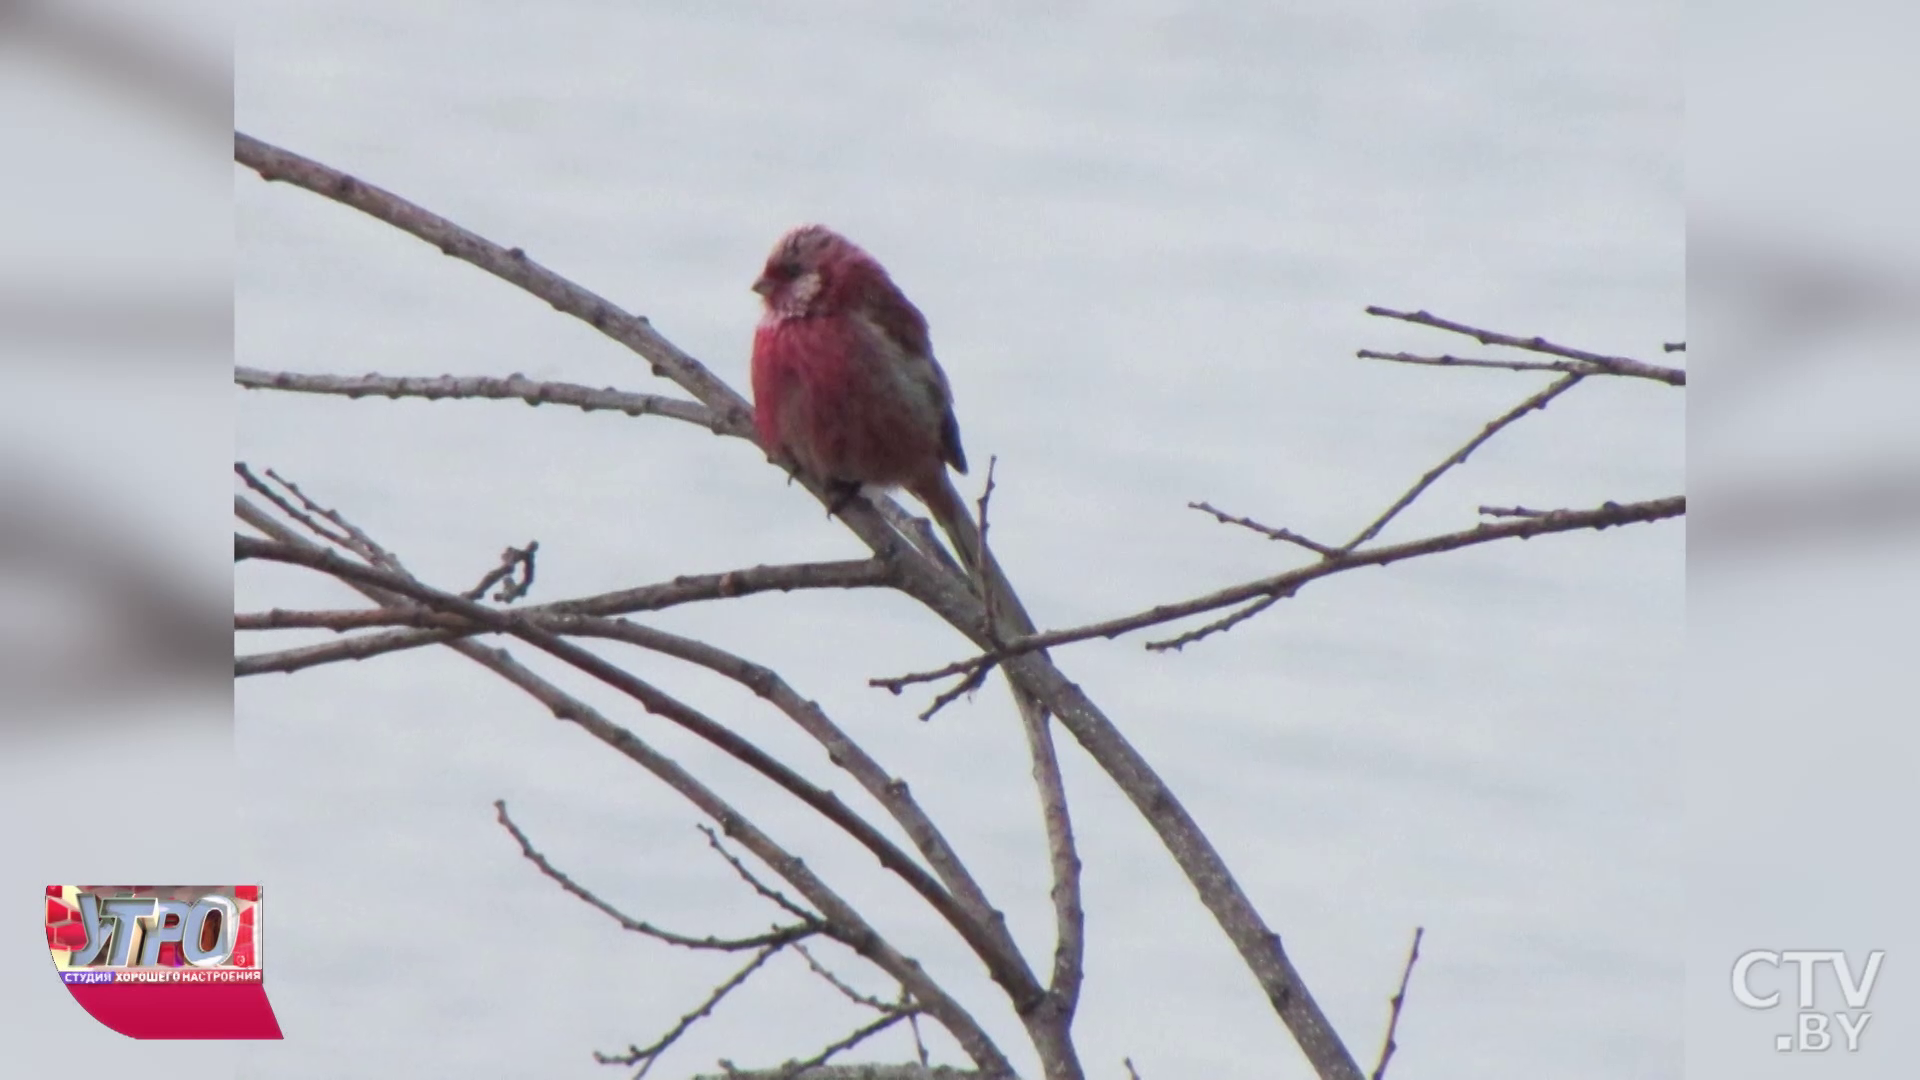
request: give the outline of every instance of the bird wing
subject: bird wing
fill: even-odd
[[[942,399],[941,405],[944,412],[941,430],[942,457],[961,474],[967,474],[968,468],[955,413],[952,406],[952,395],[944,373],[929,353],[926,360],[932,367]]]
[[[860,311],[860,322],[897,367],[903,388],[926,395],[930,421],[938,423],[941,457],[963,475],[968,469],[953,405],[952,393],[948,378],[934,357],[925,317],[888,278],[876,281]]]

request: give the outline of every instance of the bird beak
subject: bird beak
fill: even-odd
[[[769,297],[774,290],[775,284],[771,279],[763,275],[755,281],[751,287],[754,292],[765,298]]]

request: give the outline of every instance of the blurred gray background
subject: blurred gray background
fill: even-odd
[[[1330,540],[1348,536],[1481,425],[1544,383],[1530,374],[1405,368],[1352,358],[1357,347],[1468,352],[1473,343],[1365,317],[1374,302],[1648,359],[1685,334],[1680,81],[1674,12],[1658,3],[1019,6],[331,3],[254,5],[237,36],[235,126],[399,192],[624,304],[742,388],[757,300],[746,289],[780,230],[819,219],[867,245],[928,314],[973,460],[1000,457],[992,538],[1044,626],[1118,614],[1283,568],[1297,555],[1184,508],[1196,498]],[[1372,1061],[1413,926],[1427,927],[1393,1076],[1674,1076],[1681,1064],[1680,709],[1684,526],[1670,523],[1482,549],[1320,583],[1256,621],[1179,655],[1144,654],[1139,639],[1063,649],[1057,657],[1159,766],[1218,843],[1356,1052]],[[249,1076],[605,1075],[588,1054],[652,1041],[735,965],[625,935],[523,863],[488,806],[503,797],[549,856],[632,914],[684,932],[748,932],[773,918],[702,845],[690,807],[526,697],[454,655],[421,652],[239,685],[234,736],[270,911],[271,992],[289,1039],[237,1052]],[[857,544],[748,446],[668,423],[503,403],[355,402],[235,390],[236,457],[297,479],[437,582],[465,588],[512,542],[541,541],[538,600],[759,563],[855,556]],[[367,217],[236,169],[236,363],[295,371],[504,374],[658,390],[639,359],[583,326]],[[1040,834],[1016,725],[1001,686],[927,724],[865,679],[945,663],[965,645],[904,603],[881,596],[791,595],[686,609],[651,620],[777,667],[904,776],[943,819],[1030,951],[1051,949]],[[1116,1076],[1126,1054],[1148,1078],[1307,1075],[1296,1050],[1169,859],[1105,779],[1074,749],[1065,754],[1088,864],[1089,984],[1077,1032],[1089,1069]],[[1669,387],[1590,383],[1499,439],[1389,531],[1398,538],[1471,525],[1479,503],[1583,506],[1683,489],[1683,395]],[[1011,1049],[1023,1039],[978,966],[861,853],[713,754],[590,686],[582,694],[711,775],[970,1001]],[[783,961],[681,1043],[656,1076],[805,1057],[859,1021],[800,965]],[[846,791],[818,754],[750,694],[645,654],[607,651]],[[243,566],[235,580],[237,610],[357,603],[305,572]],[[903,1032],[870,1043],[857,1058],[907,1058]],[[305,638],[249,636],[246,652]]]

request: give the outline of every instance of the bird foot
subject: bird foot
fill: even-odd
[[[829,517],[839,514],[856,499],[860,497],[861,484],[855,481],[831,479],[825,482],[829,496],[827,511]]]

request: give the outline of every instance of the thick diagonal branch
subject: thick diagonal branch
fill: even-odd
[[[469,640],[453,640],[448,647],[497,674],[535,698],[557,718],[572,722],[605,744],[639,764],[721,825],[722,829],[800,892],[824,917],[827,932],[900,982],[946,1027],[987,1077],[1010,1079],[1014,1075],[1010,1063],[976,1020],[913,960],[900,953],[852,907],[810,869],[672,759],[594,709],[519,663],[505,649],[491,648]],[[280,544],[315,555],[333,554],[303,539],[244,498],[236,497],[236,515]],[[408,603],[404,593],[344,578],[340,580],[382,605]]]
[[[1008,956],[987,929],[977,923],[931,875],[829,791],[821,789],[737,733],[615,665],[519,616],[431,588],[390,571],[345,559],[333,551],[238,535],[234,539],[236,560],[259,559],[302,565],[354,584],[369,586],[438,610],[450,612],[521,639],[633,698],[650,712],[674,722],[761,774],[824,816],[875,855],[882,865],[909,885],[962,936],[1017,1005],[1024,1006],[1042,992],[1017,954]]]

